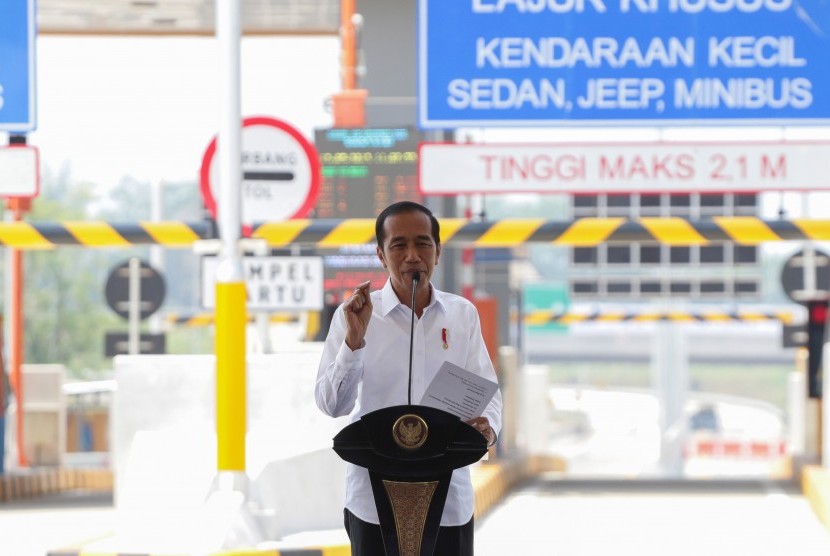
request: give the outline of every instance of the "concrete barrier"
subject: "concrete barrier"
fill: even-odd
[[[112,442],[115,477],[116,529],[114,536],[75,551],[54,551],[49,556],[79,556],[86,553],[117,555],[137,552],[151,556],[171,556],[187,549],[190,540],[204,540],[205,533],[202,507],[216,472],[214,405],[214,357],[210,355],[186,356],[118,356],[115,360],[117,386],[112,417]],[[331,451],[331,439],[346,423],[346,418],[332,419],[319,412],[313,402],[313,388],[321,344],[303,344],[276,354],[249,356],[247,370],[248,401],[247,472],[260,514],[256,516],[266,536],[268,548],[218,552],[214,549],[198,552],[214,556],[293,555],[345,556],[350,552],[342,534],[343,464]],[[476,518],[481,519],[518,483],[544,471],[564,471],[562,461],[541,454],[482,462],[472,468]],[[289,550],[283,547],[300,535],[304,540]],[[326,532],[341,532],[333,542]]]
[[[550,456],[535,455],[514,458],[507,460],[487,461],[473,467],[471,474],[475,495],[475,502],[474,517],[479,520],[486,515],[492,508],[502,501],[511,490],[524,481],[546,472],[562,472],[566,470],[566,462],[562,459]]]
[[[203,504],[216,474],[215,395],[215,358],[211,355],[170,355],[166,356],[119,356],[114,359],[117,385],[112,414],[113,459],[115,474],[115,497],[119,533],[133,535],[135,527],[130,524],[155,523],[162,529],[168,522],[165,515],[195,515]],[[322,344],[304,343],[281,347],[279,354],[249,355],[247,366],[247,408],[246,469],[251,487],[251,505],[259,525],[268,532],[267,540],[276,540],[286,535],[316,529],[332,529],[342,526],[343,474],[340,460],[330,452],[332,438],[347,422],[347,418],[333,419],[322,414],[314,404],[313,390]],[[313,485],[323,494],[306,496],[301,503],[291,505],[279,496],[289,476],[295,485]],[[320,465],[327,465],[328,473],[320,472]],[[312,454],[327,451],[317,458]]]

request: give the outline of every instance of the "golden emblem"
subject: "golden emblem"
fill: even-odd
[[[396,444],[402,448],[409,450],[414,450],[420,448],[426,441],[428,434],[428,427],[426,423],[420,416],[413,414],[405,414],[397,419],[393,426],[392,434]]]

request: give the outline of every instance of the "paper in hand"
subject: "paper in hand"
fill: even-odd
[[[464,369],[447,361],[443,364],[423,395],[420,404],[440,409],[458,416],[463,420],[467,420],[480,416],[498,389],[498,384]]]

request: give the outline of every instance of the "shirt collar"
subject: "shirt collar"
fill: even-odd
[[[391,279],[388,279],[381,291],[381,312],[383,316],[386,316],[399,305],[403,305],[398,298],[391,284]],[[431,298],[427,308],[437,305],[443,310],[445,309],[443,298],[443,292],[439,291],[430,282]]]

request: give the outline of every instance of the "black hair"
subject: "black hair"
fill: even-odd
[[[431,227],[431,235],[437,246],[440,245],[440,226],[437,219],[430,210],[421,204],[410,201],[401,201],[390,205],[383,209],[376,219],[375,230],[377,243],[379,247],[383,248],[383,242],[385,238],[384,224],[387,217],[399,214],[414,212],[421,212],[427,215],[430,221]]]

